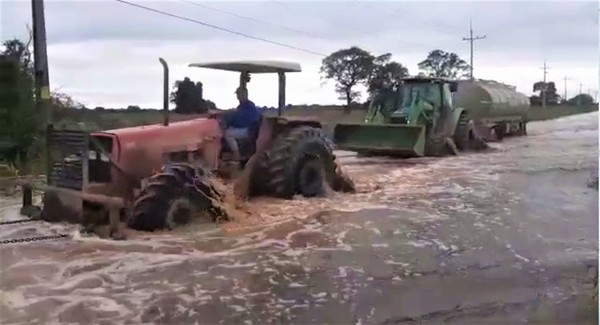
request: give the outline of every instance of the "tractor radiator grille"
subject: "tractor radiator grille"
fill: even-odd
[[[84,183],[84,171],[87,167],[88,158],[89,134],[83,131],[63,130],[51,130],[48,134],[48,145],[51,161],[49,175],[48,174],[49,185],[68,189],[81,190]]]

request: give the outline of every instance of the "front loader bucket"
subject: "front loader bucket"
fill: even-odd
[[[389,124],[337,124],[334,129],[334,141],[338,149],[353,151],[360,153],[372,155],[385,155],[408,158],[424,156],[425,146],[425,126],[420,126]]]

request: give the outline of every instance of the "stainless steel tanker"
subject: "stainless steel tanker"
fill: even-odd
[[[530,108],[530,102],[528,96],[516,91],[516,87],[489,80],[460,80],[458,83],[457,91],[453,93],[452,98],[454,107],[461,107],[469,111],[469,113],[481,136],[489,140],[499,140],[505,136],[510,135],[522,135],[526,134],[526,124],[528,120],[528,112]]]

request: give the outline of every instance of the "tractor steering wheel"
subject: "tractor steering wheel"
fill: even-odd
[[[225,131],[227,128],[227,124],[223,118],[222,117],[218,117],[217,120],[222,131]]]

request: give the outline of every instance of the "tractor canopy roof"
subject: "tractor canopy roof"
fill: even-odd
[[[188,65],[191,67],[197,67],[222,70],[238,72],[261,73],[275,73],[282,72],[286,73],[293,72],[302,72],[301,67],[299,63],[283,61],[263,60],[265,61],[252,60],[254,61],[249,60],[245,61],[234,61],[220,62],[192,63]]]

